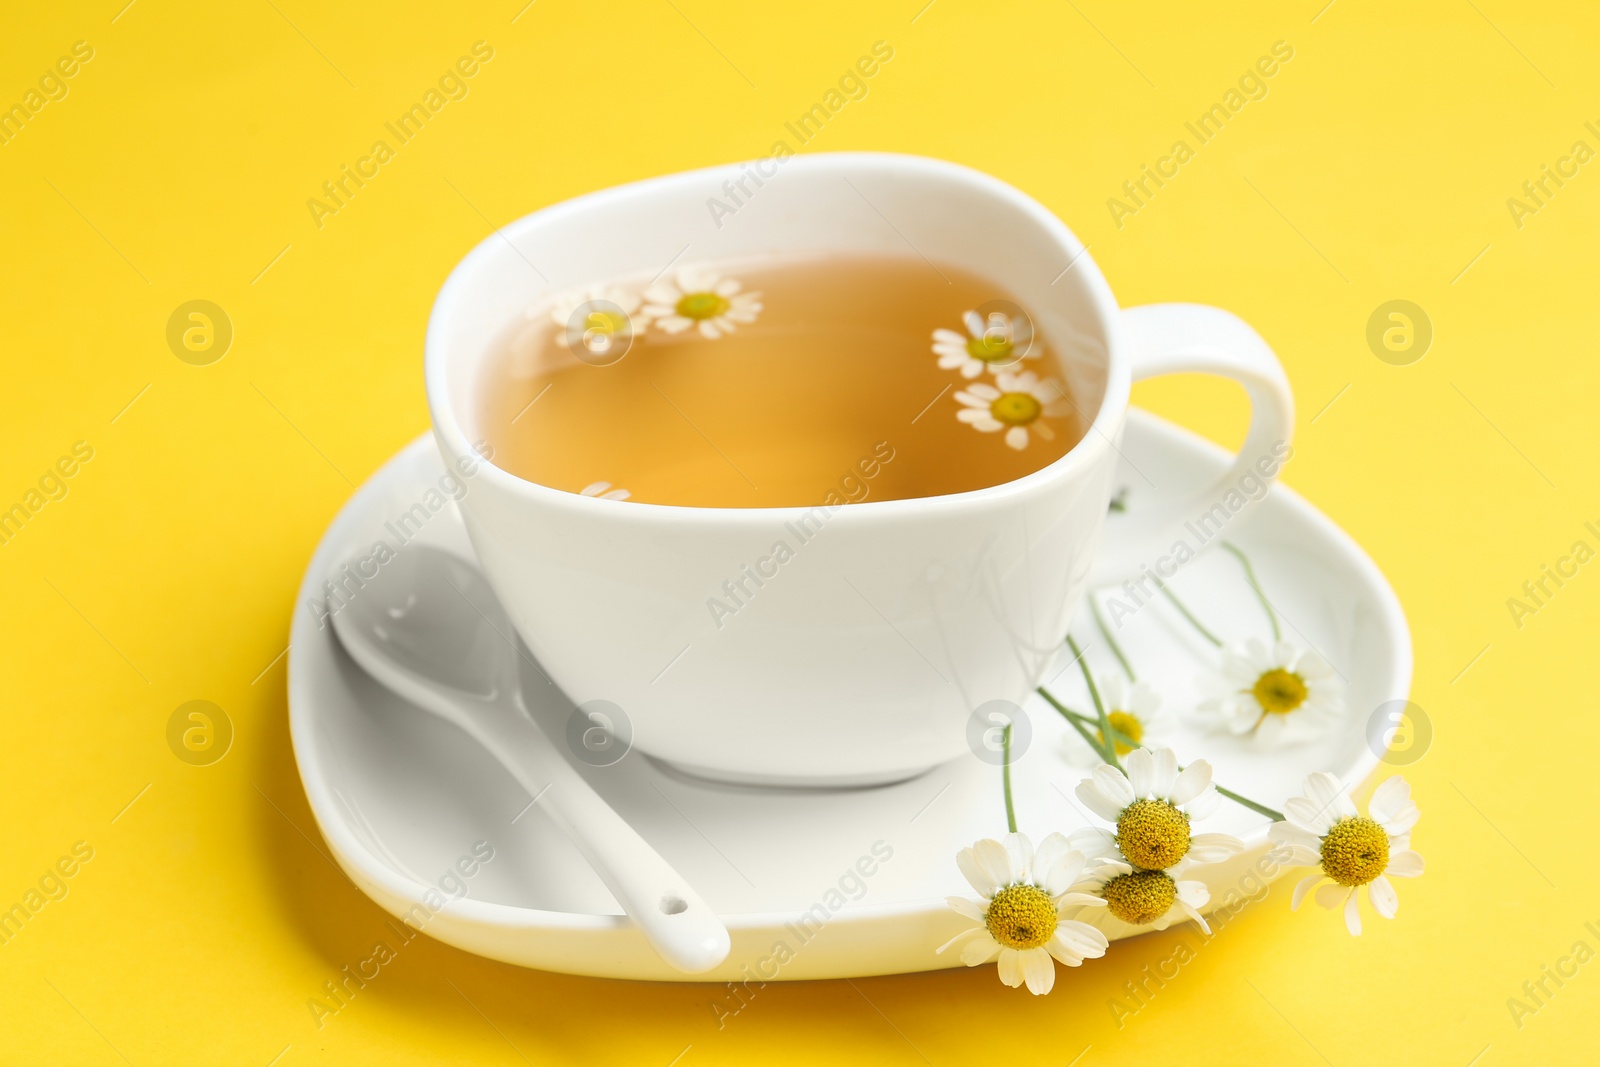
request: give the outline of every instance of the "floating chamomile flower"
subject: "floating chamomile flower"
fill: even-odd
[[[1360,815],[1333,775],[1317,771],[1306,778],[1305,796],[1292,798],[1283,804],[1286,821],[1274,823],[1269,830],[1271,840],[1288,848],[1290,863],[1319,867],[1319,873],[1302,878],[1293,891],[1291,907],[1296,910],[1310,889],[1327,880],[1316,892],[1316,901],[1329,910],[1343,905],[1347,929],[1353,936],[1362,933],[1356,893],[1365,885],[1374,910],[1385,919],[1395,917],[1399,899],[1388,877],[1419,877],[1425,869],[1422,857],[1410,848],[1410,831],[1421,815],[1411,798],[1409,784],[1401,777],[1388,778],[1374,792],[1365,817]]]
[[[1331,666],[1317,653],[1280,640],[1269,646],[1256,638],[1245,643],[1226,646],[1222,651],[1220,678],[1214,684],[1220,694],[1199,704],[1197,711],[1237,735],[1250,735],[1263,745],[1305,739],[1316,734],[1344,709],[1342,689]]]
[[[732,333],[738,324],[747,325],[754,322],[762,307],[759,292],[741,292],[741,282],[710,270],[692,267],[682,267],[675,271],[672,280],[660,280],[645,291],[644,313],[656,326],[675,335],[693,327],[708,340]]]
[[[1164,930],[1173,923],[1190,919],[1209,935],[1210,929],[1199,910],[1209,902],[1209,891],[1204,882],[1178,878],[1166,870],[1137,869],[1125,862],[1107,859],[1094,866],[1085,878],[1072,887],[1076,891],[1105,900],[1105,911],[1094,913],[1093,923],[1109,937],[1120,937],[1148,930]]]
[[[1144,682],[1130,681],[1120,674],[1111,674],[1098,679],[1098,687],[1112,730],[1133,742],[1131,745],[1121,740],[1115,742],[1116,753],[1119,757],[1127,755],[1137,747],[1147,747],[1152,739],[1159,736],[1169,724],[1169,718],[1162,710],[1162,696],[1155,688]],[[1093,735],[1103,743],[1100,731],[1095,728]]]
[[[1069,847],[1066,838],[1058,832],[1045,837],[1035,851],[1026,835],[1010,832],[1004,840],[984,839],[957,853],[958,868],[982,899],[947,897],[950,907],[976,924],[940,947],[938,952],[960,945],[962,962],[973,967],[998,958],[998,971],[1003,984],[1014,987],[1024,984],[1037,996],[1050,992],[1056,977],[1052,958],[1067,966],[1079,966],[1084,959],[1103,957],[1109,941],[1103,933],[1085,922],[1063,918],[1064,911],[1105,904],[1099,897],[1072,890],[1084,871],[1085,856]]]
[[[575,313],[586,304],[602,305],[592,313],[606,315],[613,330],[619,333],[633,331],[632,316],[636,315],[642,304],[641,297],[632,291],[616,285],[598,285],[561,294],[550,305],[550,320],[563,331],[568,328]]]
[[[1031,431],[1046,441],[1054,439],[1055,431],[1044,419],[1064,417],[1071,408],[1062,389],[1051,379],[1040,380],[1031,370],[1017,374],[997,373],[995,385],[976,381],[954,397],[962,406],[956,413],[957,419],[987,433],[1005,430],[1004,439],[1009,447],[1020,451],[1028,445]]]
[[[597,481],[585,487],[580,491],[580,495],[611,500],[628,500],[631,495],[628,490],[621,488],[613,488],[610,482],[602,481]]]
[[[586,362],[604,364],[618,360],[627,352],[637,332],[644,330],[645,321],[638,315],[642,301],[638,294],[616,285],[598,285],[558,295],[549,305],[548,315],[557,328],[557,339]],[[529,315],[537,314],[536,309],[530,307]]]
[[[1126,756],[1127,774],[1109,765],[1100,765],[1076,787],[1076,796],[1097,815],[1112,823],[1114,829],[1088,828],[1074,832],[1070,843],[1092,858],[1122,859],[1138,871],[1170,871],[1176,874],[1182,865],[1214,863],[1244,849],[1241,841],[1231,835],[1217,833],[1191,834],[1191,819],[1203,819],[1214,812],[1222,799],[1211,780],[1213,771],[1208,761],[1196,759],[1180,772],[1174,750],[1141,748]]]
[[[986,318],[973,309],[963,313],[963,323],[967,330],[967,337],[948,329],[936,329],[933,333],[933,351],[939,356],[938,365],[942,370],[958,369],[963,377],[970,379],[979,377],[986,368],[1001,368],[1010,366],[1023,359],[1037,358],[1039,353],[1034,351],[1032,327],[1025,317],[1014,317],[1000,311],[990,311]]]

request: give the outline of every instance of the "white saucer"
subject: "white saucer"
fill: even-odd
[[[456,508],[436,492],[443,469],[431,437],[424,435],[380,469],[341,511],[310,562],[292,626],[288,695],[293,746],[312,810],[335,856],[354,882],[382,906],[448,944],[509,963],[578,975],[685,981],[654,954],[574,848],[504,770],[456,729],[384,691],[357,668],[308,606],[343,562],[372,553],[374,541],[399,542],[389,524],[421,502],[429,516],[413,538],[472,557]],[[972,895],[953,862],[958,848],[1005,831],[999,769],[972,756],[891,787],[813,792],[754,790],[690,780],[632,752],[610,767],[580,767],[590,782],[723,914],[734,941],[728,962],[696,980],[809,979],[920,971],[961,965],[954,954],[933,951],[965,926],[943,901],[950,894]],[[1272,807],[1297,792],[1307,771],[1328,770],[1355,786],[1377,765],[1367,740],[1367,722],[1378,705],[1409,695],[1411,640],[1397,599],[1376,566],[1349,537],[1291,490],[1277,486],[1249,522],[1224,534],[1250,554],[1264,589],[1280,610],[1286,638],[1317,648],[1346,679],[1346,709],[1338,727],[1316,744],[1265,752],[1192,724],[1197,682],[1215,654],[1164,602],[1143,607],[1118,634],[1124,648],[1179,722],[1172,739],[1181,759],[1210,758],[1220,783]],[[1036,698],[1027,705],[1033,740],[1013,769],[1019,827],[1034,838],[1092,823],[1071,792],[1093,765],[1087,749],[1048,705]],[[1130,412],[1120,477],[1130,509],[1214,477],[1226,463],[1222,450],[1145,412]],[[1232,555],[1212,551],[1185,569],[1173,584],[1188,605],[1224,638],[1269,637],[1266,619]],[[1216,904],[1254,888],[1247,871],[1266,852],[1265,818],[1227,801],[1205,828],[1238,834],[1249,846],[1235,861],[1198,869]],[[530,668],[523,684],[533,711],[560,730],[572,708]],[[1099,675],[1117,669],[1085,610],[1073,628]],[[1081,676],[1063,655],[1050,688],[1071,707],[1088,707]]]

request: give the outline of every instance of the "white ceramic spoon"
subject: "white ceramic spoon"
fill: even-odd
[[[521,705],[514,630],[479,570],[446,551],[423,545],[407,545],[349,597],[333,616],[334,630],[353,659],[385,687],[463,729],[500,761],[571,839],[662,958],[685,973],[701,973],[721,963],[731,950],[727,928],[688,883],[576,773]]]

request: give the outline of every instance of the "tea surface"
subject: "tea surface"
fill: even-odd
[[[676,269],[658,279],[627,279],[536,305],[502,338],[480,381],[480,420],[499,466],[529,481],[572,492],[650,503],[720,507],[774,507],[932,496],[979,489],[1019,478],[1063,456],[1082,434],[1054,354],[1009,296],[975,274],[915,257],[831,256],[740,261]]]

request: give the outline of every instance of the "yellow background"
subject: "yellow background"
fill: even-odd
[[[14,902],[79,839],[96,855],[0,955],[0,1060],[21,1063],[480,1063],[990,1062],[1556,1063],[1591,1059],[1600,965],[1592,962],[1518,1029],[1505,1002],[1598,922],[1595,654],[1600,568],[1589,566],[1518,629],[1505,602],[1600,519],[1594,460],[1600,163],[1590,163],[1519,229],[1505,203],[1600,120],[1599,24],[1584,4],[1459,0],[1216,4],[978,4],[965,0],[767,4],[663,0],[608,6],[555,1],[348,7],[283,0],[216,5],[113,1],[11,10],[0,45],[0,103],[20,98],[79,39],[96,55],[0,154],[4,389],[0,396],[0,505],[10,506],[80,438],[96,455],[0,554],[4,744],[0,746],[0,907]],[[301,791],[287,738],[283,652],[295,586],[317,538],[354,487],[427,424],[420,370],[423,325],[437,286],[489,227],[581,193],[651,175],[760,155],[878,39],[896,55],[806,150],[885,149],[945,157],[990,171],[1044,201],[1087,241],[1123,303],[1189,299],[1231,308],[1257,326],[1288,366],[1302,415],[1288,481],[1356,536],[1394,582],[1415,630],[1415,698],[1435,727],[1433,749],[1408,771],[1424,815],[1415,837],[1429,874],[1401,885],[1401,915],[1353,940],[1319,908],[1291,915],[1282,882],[1119,1031],[1105,1004],[1141,967],[1171,954],[1176,931],[1121,945],[1040,1000],[1000,986],[992,969],[772,987],[720,1033],[704,986],[605,982],[518,970],[421,939],[319,1032],[304,1004],[342,964],[364,957],[383,914],[330,865]],[[480,38],[496,56],[410,146],[319,231],[304,203]],[[1149,204],[1117,228],[1105,203],[1280,39],[1295,57]],[[1141,402],[1224,441],[1239,436],[1244,406],[1227,385],[1173,380],[1141,389]],[[203,368],[179,362],[164,342],[171,310],[198,297],[226,308],[237,335],[225,359]],[[199,697],[223,706],[237,731],[229,754],[211,767],[181,764],[164,740],[172,709]],[[1380,362],[1364,341],[1372,309],[1398,297],[1424,307],[1437,335],[1425,359],[1403,368]]]

